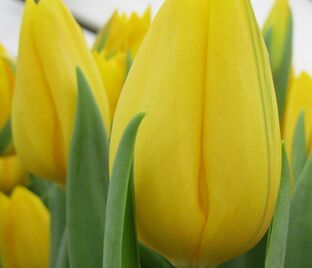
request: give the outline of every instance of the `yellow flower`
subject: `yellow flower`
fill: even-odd
[[[0,194],[0,265],[1,267],[2,249],[3,233],[3,229],[6,213],[9,202],[9,198],[4,194],[1,191]]]
[[[248,0],[167,0],[158,13],[132,66],[116,110],[111,139],[110,160],[114,159],[121,134],[132,117],[139,112],[145,112],[146,116],[139,131],[135,150],[134,165],[137,221],[139,240],[165,256],[178,267],[198,266],[203,267],[216,264],[245,252],[256,244],[266,231],[271,221],[279,188],[281,164],[280,135],[278,116],[269,61],[264,42]]]
[[[25,188],[21,187],[16,187],[10,199],[5,218],[3,233],[3,251],[2,258],[4,268],[48,268],[49,256],[50,234],[50,216],[48,210],[37,196]]]
[[[26,183],[28,178],[27,173],[25,169],[17,155],[11,155],[4,157],[0,157],[0,190],[5,192],[9,192],[17,185]]]
[[[105,48],[108,54],[109,55],[119,51],[126,52],[130,51],[133,58],[136,54],[144,38],[146,33],[149,28],[151,21],[151,11],[149,7],[141,17],[137,13],[133,12],[129,17],[125,14],[120,14],[116,11],[113,15],[109,21],[102,29],[98,34],[96,41],[94,45],[94,50],[101,51]]]
[[[110,130],[110,124],[109,107],[103,84],[95,63],[85,41],[81,30],[70,13],[61,0],[42,0],[37,3],[33,0],[27,0],[23,18],[20,40],[19,52],[17,64],[16,87],[13,104],[13,130],[15,146],[18,153],[27,169],[40,177],[51,179],[61,183],[65,182],[69,149],[71,141],[73,125],[75,116],[77,95],[76,66],[80,67],[85,74],[91,87],[102,115],[107,132]]]
[[[117,52],[114,56],[107,57],[105,51],[99,53],[94,50],[93,55],[95,60],[98,68],[100,72],[102,80],[104,84],[109,102],[111,119],[113,119],[116,106],[122,89],[127,75],[127,58],[126,54],[122,52]]]
[[[11,137],[7,137],[4,133],[8,127],[10,119],[12,106],[12,102],[13,92],[15,81],[15,72],[14,68],[15,68],[13,61],[9,58],[3,46],[0,43],[0,101],[1,105],[0,114],[0,153],[3,154],[7,153],[11,153],[12,151]]]
[[[272,9],[265,23],[263,30],[267,47],[269,52],[271,65],[275,87],[277,98],[278,106],[280,113],[280,118],[282,119],[284,111],[285,104],[289,78],[291,72],[292,50],[292,44],[293,24],[291,11],[287,0],[276,0],[275,4]]]
[[[15,76],[11,65],[10,64],[9,59],[3,46],[0,43],[0,100],[1,104],[0,117],[0,131],[4,127],[8,120],[10,116],[11,112],[11,106],[13,93],[14,83],[14,76]]]
[[[290,156],[292,153],[292,147],[295,127],[300,113],[304,110],[305,120],[305,132],[306,140],[308,151],[310,151],[312,146],[312,78],[308,73],[303,72],[299,77],[295,79],[289,91],[285,113],[284,124],[283,129],[283,133],[287,150]]]

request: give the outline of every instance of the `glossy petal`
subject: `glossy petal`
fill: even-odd
[[[16,148],[18,153],[28,169],[38,176],[55,180],[64,183],[66,175],[68,152],[71,138],[76,106],[77,91],[75,70],[78,65],[86,75],[92,89],[103,118],[106,128],[109,132],[110,126],[110,120],[108,103],[103,84],[91,54],[88,49],[81,30],[61,0],[41,0],[38,4],[31,0],[27,0],[23,18],[17,67],[16,91],[14,96],[13,119],[13,129]]]
[[[3,255],[3,263],[5,268],[48,268],[49,254],[50,232],[49,228],[50,220],[49,212],[39,198],[25,188],[17,187],[13,193],[8,208],[4,228]]]
[[[255,245],[265,232],[271,220],[278,190],[281,163],[279,126],[272,80],[267,52],[249,2],[244,0],[221,0],[217,1],[195,0],[167,0],[156,17],[140,49],[129,75],[117,106],[112,132],[111,151],[111,161],[114,157],[121,134],[127,123],[138,112],[146,112],[146,117],[139,131],[135,154],[135,184],[138,231],[141,241],[164,255],[178,266],[196,265],[205,267],[240,254]]]

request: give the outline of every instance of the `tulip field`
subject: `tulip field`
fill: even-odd
[[[17,58],[11,55],[8,48],[0,43],[0,268],[312,268],[312,156],[309,152],[312,145],[312,78],[308,72],[297,73],[293,61],[294,20],[289,0],[275,0],[264,24],[260,27],[249,0],[165,0],[156,15],[147,7],[145,12],[126,14],[116,10],[98,31],[94,44],[90,47],[77,20],[63,0],[25,0],[19,36]]]

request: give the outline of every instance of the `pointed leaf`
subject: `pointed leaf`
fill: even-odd
[[[141,244],[139,246],[140,264],[141,268],[156,268],[154,267],[161,268],[174,268],[174,266],[169,263],[165,258],[153,251],[147,247]]]
[[[291,203],[289,226],[289,231],[287,243],[287,250],[285,268],[303,268],[312,267],[312,256],[311,252],[312,246],[312,229],[311,227],[312,219],[312,155],[311,152],[298,181],[296,184]]]
[[[108,139],[104,129],[101,116],[95,100],[85,77],[79,67],[77,70],[78,92],[78,101],[76,117],[69,162],[69,171],[67,181],[67,211],[68,245],[69,259],[72,267],[87,267],[98,268],[102,266],[103,243],[105,216],[106,199],[109,180],[108,167]]]
[[[287,239],[289,218],[291,189],[290,186],[290,172],[285,145],[283,142],[282,149],[282,167],[281,182],[279,194],[276,206],[276,209],[271,228],[270,233],[266,258],[265,263],[265,268],[283,268],[284,266],[286,250]]]
[[[104,243],[103,268],[139,268],[139,263],[137,245],[135,234],[136,234],[135,226],[134,213],[133,188],[133,177],[131,174],[134,150],[135,140],[138,128],[145,114],[138,114],[128,125],[121,139],[114,163],[110,183],[107,202]]]
[[[63,236],[66,224],[66,204],[65,193],[57,184],[53,184],[49,192],[48,202],[48,206],[50,211],[51,219],[51,243],[50,252],[51,250],[50,259],[50,268],[56,268],[57,263],[57,259],[59,254],[63,238]]]
[[[305,132],[305,128],[304,123],[305,119],[304,115],[304,111],[303,111],[299,114],[294,133],[294,136],[292,148],[292,156],[293,170],[295,178],[295,181],[299,181],[298,180],[303,169],[306,161],[307,153],[306,145]]]

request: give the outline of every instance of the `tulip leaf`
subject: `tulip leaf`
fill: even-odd
[[[56,263],[56,268],[68,268],[70,267],[69,262],[68,252],[67,241],[67,231],[65,227],[62,238],[60,245],[59,251],[59,255],[57,256]]]
[[[126,77],[125,75],[126,79],[128,75],[133,63],[133,60],[130,49],[127,54],[126,61]]]
[[[249,267],[256,268],[264,268],[266,250],[267,240],[267,236],[266,234],[256,246],[246,253],[238,257],[224,263],[218,266],[218,268],[251,268]]]
[[[305,135],[305,129],[304,122],[305,120],[304,115],[304,111],[302,111],[299,116],[296,125],[294,133],[294,136],[292,148],[292,158],[293,170],[296,181],[298,181],[298,180],[303,169],[306,161],[307,153]]]
[[[165,258],[153,251],[147,247],[141,244],[139,246],[140,263],[140,267],[143,268],[156,268],[154,267],[161,268],[174,268]]]
[[[88,267],[97,268],[102,267],[103,242],[105,218],[106,200],[109,181],[108,154],[108,139],[103,124],[102,118],[93,95],[85,77],[81,70],[77,67],[78,99],[76,117],[70,154],[66,193],[67,213],[68,249],[70,263],[72,267]]]
[[[292,198],[290,211],[289,230],[287,245],[286,259],[285,268],[303,268],[312,267],[312,256],[311,252],[312,246],[312,228],[311,230],[312,217],[312,152],[310,154],[299,179],[296,183]]]
[[[293,38],[293,23],[292,16],[290,15],[287,28],[287,33],[286,37],[284,41],[284,45],[281,49],[283,50],[283,56],[280,58],[282,59],[280,64],[278,70],[273,70],[273,78],[275,89],[278,107],[279,115],[280,122],[282,122],[285,106],[288,87],[289,79],[291,73],[292,61],[292,54],[293,46],[292,42]],[[264,33],[264,37],[265,41],[269,54],[271,62],[272,64],[272,60],[275,56],[272,47],[273,47],[272,40],[273,28],[271,27]]]
[[[97,35],[95,42],[92,49],[98,52],[99,54],[103,50],[107,42],[109,35],[111,23],[113,17],[110,18],[110,19],[103,27],[99,32]]]
[[[136,232],[134,214],[135,210],[133,197],[134,193],[132,167],[135,141],[138,128],[145,114],[139,114],[134,117],[127,127],[121,139],[114,163],[111,175],[107,201],[107,207],[105,221],[104,250],[103,257],[103,268],[136,268],[140,267],[139,264],[138,249],[136,237]]]
[[[44,204],[48,206],[50,191],[53,184],[49,181],[45,179],[38,177],[32,174],[29,174],[29,180],[28,189],[37,195],[41,199]]]
[[[12,142],[12,135],[11,124],[11,120],[8,120],[4,127],[1,129],[0,130],[0,155],[5,154],[11,146]]]
[[[50,258],[50,268],[56,268],[57,263],[57,259],[60,251],[66,224],[66,203],[65,194],[64,190],[60,189],[58,185],[53,184],[49,192],[48,205],[50,211],[51,219],[51,244],[50,251],[51,249]]]
[[[266,257],[265,264],[265,268],[284,268],[287,240],[289,219],[290,207],[291,194],[290,179],[290,172],[285,145],[283,142],[282,149],[282,170],[280,188],[276,206],[276,210],[270,230]]]

